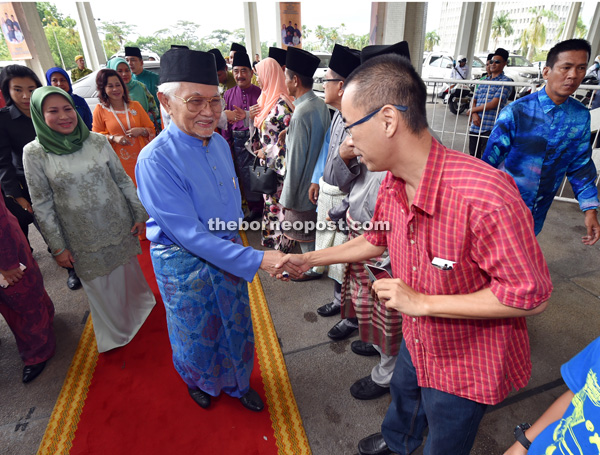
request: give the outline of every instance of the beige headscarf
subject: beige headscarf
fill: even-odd
[[[281,97],[286,101],[292,111],[294,107],[293,103],[289,96],[285,81],[285,75],[278,62],[272,58],[265,58],[255,66],[262,88],[261,94],[256,103],[260,106],[260,113],[254,118],[254,124],[256,128],[260,128],[262,124]]]

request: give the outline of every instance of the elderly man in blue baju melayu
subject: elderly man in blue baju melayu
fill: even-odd
[[[218,396],[221,391],[239,399],[245,407],[254,411],[263,410],[262,398],[251,388],[249,381],[254,361],[254,340],[247,286],[260,267],[273,275],[281,272],[274,267],[282,254],[275,251],[258,251],[241,244],[237,226],[243,215],[238,181],[227,142],[214,131],[222,110],[218,89],[218,78],[213,54],[197,51],[179,49],[166,52],[161,61],[161,76],[158,96],[162,106],[171,117],[172,123],[139,154],[136,170],[139,197],[151,218],[147,223],[147,238],[152,241],[151,254],[157,281],[166,309],[174,366],[188,387],[191,398],[204,409],[210,406],[211,396]]]

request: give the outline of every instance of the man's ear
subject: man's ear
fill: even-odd
[[[545,66],[542,71],[542,75],[545,80],[547,80],[549,72],[551,71],[551,68],[549,66]]]
[[[169,102],[170,101],[168,97],[163,93],[158,91],[157,96],[158,98],[160,103],[165,111],[169,114],[170,117],[171,113]]]

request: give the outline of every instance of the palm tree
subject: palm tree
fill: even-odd
[[[507,12],[503,12],[498,15],[494,17],[491,27],[492,33],[491,35],[494,40],[494,48],[497,48],[498,42],[498,38],[502,36],[506,37],[512,35],[513,31],[512,22],[514,21],[508,17],[509,13]]]
[[[528,27],[525,32],[529,46],[527,58],[531,59],[535,53],[536,48],[542,47],[546,41],[546,28],[543,19],[546,18],[550,20],[557,20],[558,16],[552,11],[547,10],[543,8],[534,7],[529,10],[533,17],[532,18]]]
[[[439,44],[440,40],[440,38],[436,31],[431,31],[426,33],[425,38],[425,51],[433,51],[433,47]]]
[[[581,17],[578,17],[577,22],[575,28],[574,38],[584,38],[587,34],[588,30]],[[564,20],[557,29],[556,34],[556,40],[559,40],[562,36],[566,23]]]

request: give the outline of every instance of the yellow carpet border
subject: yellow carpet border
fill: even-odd
[[[293,393],[286,367],[258,273],[248,286],[255,338],[255,344],[276,443],[280,454],[309,455],[311,451]],[[54,408],[38,451],[38,455],[69,454],[96,365],[98,355],[91,317],[89,316],[60,393]],[[249,245],[245,233],[241,232],[244,245]]]

